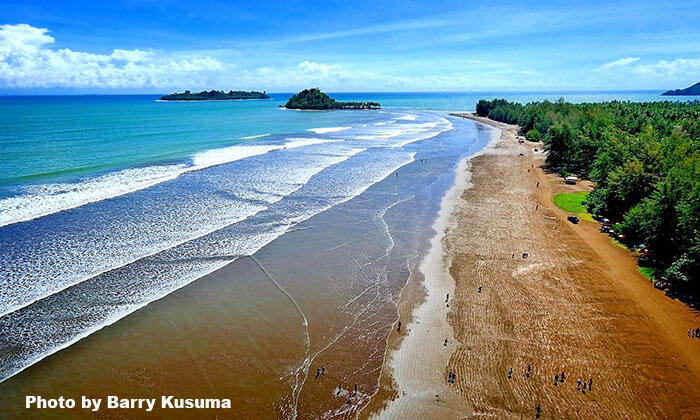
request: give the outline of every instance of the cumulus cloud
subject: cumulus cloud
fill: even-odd
[[[55,41],[46,28],[38,28],[25,24],[15,25],[0,25],[0,87],[13,88],[69,87],[74,88],[135,88],[204,85],[211,75],[225,70],[227,66],[216,59],[210,57],[178,58],[151,51],[114,49],[110,55],[76,51],[67,48],[61,49],[51,49],[52,45]]]
[[[654,62],[641,62],[639,58],[629,57],[605,64],[597,69],[595,76],[591,75],[591,80],[601,81],[610,85],[614,85],[618,88],[637,88],[641,86],[672,87],[695,83],[700,75],[700,58],[678,58],[671,60],[661,60]]]
[[[337,64],[330,64],[304,60],[296,65],[286,66],[270,66],[260,67],[250,71],[241,71],[237,78],[239,83],[245,86],[263,85],[270,89],[298,89],[313,86],[319,86],[325,89],[341,88],[346,89],[360,88],[366,85],[366,81],[377,81],[377,77],[373,72],[352,70]]]
[[[602,65],[595,69],[596,72],[604,71],[616,68],[621,67],[627,66],[639,60],[639,57],[624,57],[626,58],[621,58],[612,62],[609,62]]]
[[[661,60],[656,63],[648,64],[644,65],[640,64],[633,69],[635,73],[646,78],[674,80],[696,80],[700,75],[700,58],[692,59],[679,58],[672,61]]]

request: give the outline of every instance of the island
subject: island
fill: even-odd
[[[321,91],[319,88],[312,88],[310,89],[304,89],[291,97],[283,107],[289,109],[312,110],[352,109],[380,109],[381,105],[376,102],[343,102],[337,101]]]
[[[205,90],[197,93],[191,93],[188,89],[183,93],[174,93],[162,96],[160,99],[164,101],[200,101],[223,100],[236,100],[259,99],[267,99],[271,98],[265,92],[251,91],[235,91],[231,90],[227,93],[223,91],[212,90],[208,91]]]
[[[670,90],[663,93],[662,96],[696,96],[700,95],[700,81],[691,86],[684,89],[680,89]]]

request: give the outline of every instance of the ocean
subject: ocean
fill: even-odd
[[[253,280],[245,274],[263,267],[255,287],[283,291],[273,306],[246,312],[259,315],[281,305],[289,305],[305,319],[307,347],[292,355],[273,373],[295,379],[281,409],[287,415],[297,411],[300,379],[315,357],[314,346],[325,351],[370,313],[386,322],[376,325],[369,348],[375,348],[394,320],[397,295],[426,246],[440,197],[454,182],[454,170],[459,160],[486,146],[494,131],[473,122],[450,116],[448,111],[473,110],[478,99],[498,97],[525,102],[563,97],[572,102],[615,100],[663,100],[659,92],[531,93],[333,93],[338,100],[374,100],[383,104],[381,111],[300,112],[278,108],[291,95],[274,93],[271,100],[178,103],[157,102],[157,95],[0,97],[0,265],[0,380],[4,380],[53,354],[147,306],[202,278],[216,279],[219,293]],[[307,257],[312,250],[326,253],[346,246],[354,242],[356,254],[335,255],[348,263],[328,269],[326,261]],[[339,314],[359,302],[379,283],[387,289],[343,320]],[[245,308],[249,301],[233,297],[226,304]],[[322,320],[336,316],[341,320],[325,329]],[[339,298],[317,301],[331,291]],[[296,280],[275,281],[280,274]],[[314,308],[325,315],[314,319]],[[299,270],[295,277],[289,266]]]

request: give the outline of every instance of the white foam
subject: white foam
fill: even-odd
[[[241,139],[246,140],[261,138],[270,136],[269,132],[264,134],[241,137]]]
[[[189,170],[202,169],[213,166],[231,162],[243,159],[268,153],[273,150],[283,149],[284,145],[236,145],[228,147],[209,150],[198,153],[192,157],[193,167],[188,168]]]
[[[311,131],[317,134],[322,134],[341,131],[343,131],[353,128],[350,126],[342,126],[338,127],[332,127],[312,128],[307,131]]]
[[[29,187],[26,194],[0,200],[0,226],[26,221],[55,213],[142,190],[176,178],[185,173],[256,156],[280,149],[301,147],[337,141],[337,140],[314,138],[289,138],[286,143],[274,145],[239,145],[209,150],[195,154],[192,158],[192,165],[178,164],[125,169],[75,183],[46,184],[34,187]]]
[[[292,148],[308,146],[326,143],[331,143],[343,141],[338,139],[325,139],[310,137],[290,137],[285,139],[289,142],[286,142],[284,148]]]
[[[393,118],[396,120],[406,120],[415,121],[417,117],[416,115],[408,114],[402,115],[404,116]]]
[[[133,168],[107,174],[77,183],[66,183],[48,184],[27,188],[29,193],[0,200],[0,226],[29,220],[50,214],[144,189],[175,178],[187,170],[187,165],[154,166],[142,168]]]

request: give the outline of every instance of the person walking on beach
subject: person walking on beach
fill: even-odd
[[[525,376],[527,377],[525,378],[529,378],[530,376],[531,370],[531,366],[529,363],[527,369]]]
[[[315,380],[319,378],[317,377],[319,377],[321,373],[321,369],[319,368],[317,368],[316,377],[315,375]]]
[[[479,286],[478,289],[478,293],[481,293],[482,287],[483,286]]]
[[[577,384],[577,391],[580,391],[581,390],[581,386],[582,382],[580,378],[579,377]]]
[[[444,341],[444,346],[447,346],[448,342],[448,340],[446,337]]]
[[[401,327],[401,322],[399,319],[398,324],[397,331],[400,331]]]
[[[509,368],[508,375],[508,379],[511,379],[512,377],[512,368],[513,367]]]
[[[325,374],[325,365],[322,365],[321,369],[321,373],[322,375]]]
[[[446,304],[449,300],[449,293],[447,293],[446,298],[446,302],[445,300]]]
[[[590,393],[592,390],[592,386],[593,380],[591,379],[593,378],[589,379],[589,382],[588,387]]]
[[[535,418],[539,419],[541,414],[541,406],[539,403],[536,408],[536,414]]]
[[[339,383],[338,390],[336,394],[337,395],[339,395],[342,389],[342,383]]]
[[[565,374],[563,370],[560,376],[560,382],[563,382],[561,383],[565,382]]]
[[[554,381],[554,385],[557,386],[558,386],[559,379],[559,375],[557,374],[555,374]]]

